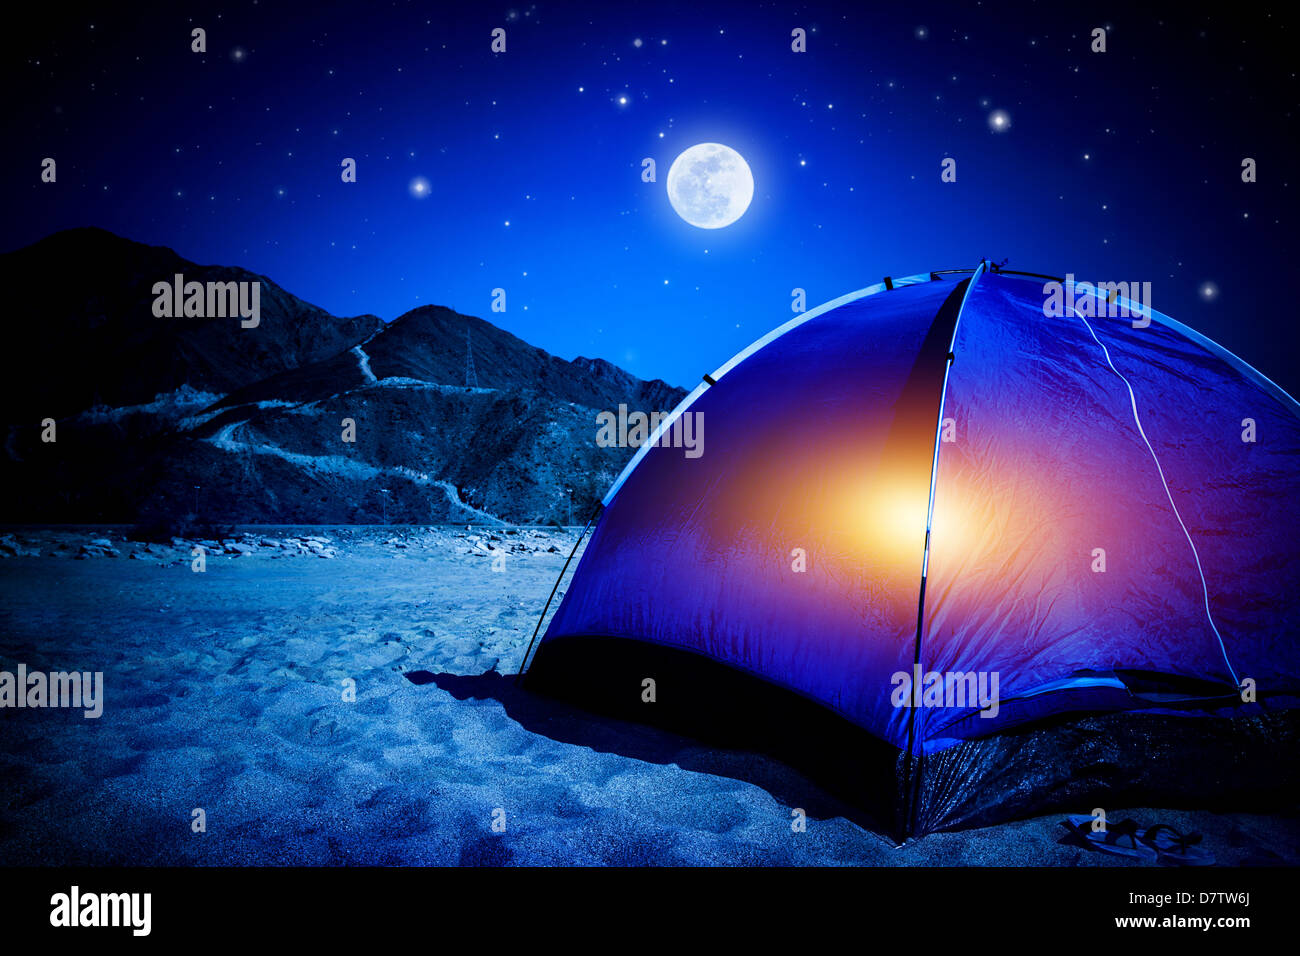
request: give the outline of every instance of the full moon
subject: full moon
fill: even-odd
[[[680,154],[671,165],[667,179],[668,198],[674,209],[686,222],[703,229],[723,228],[735,222],[745,213],[753,198],[754,184],[752,173],[744,158],[732,148],[718,143],[702,143],[690,147]]]

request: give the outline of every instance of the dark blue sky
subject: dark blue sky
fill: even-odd
[[[43,11],[4,38],[7,105],[2,249],[18,248],[60,228],[93,224],[205,263],[244,265],[334,313],[375,312],[388,320],[419,304],[440,303],[483,317],[560,356],[604,356],[638,374],[690,387],[746,344],[791,317],[790,290],[806,288],[809,307],[892,275],[971,265],[982,256],[1010,260],[1009,268],[1103,280],[1153,282],[1153,306],[1225,344],[1294,393],[1300,392],[1292,282],[1296,204],[1292,168],[1297,96],[1292,17],[1244,3],[1213,17],[1172,6],[1162,13],[1040,4],[524,4],[281,4],[246,1],[79,14]],[[664,188],[668,165],[683,148],[710,140],[734,146],[755,171],[755,201],[738,223],[721,230],[696,230],[673,213]],[[1108,26],[1108,53],[1090,53],[1090,31]],[[58,160],[58,183],[38,182],[42,157]],[[358,159],[358,183],[340,182],[341,158]],[[1011,128],[996,133],[986,121],[995,108],[1010,113]],[[207,29],[208,53],[189,52],[192,27]],[[792,28],[808,30],[808,53],[790,52]],[[489,312],[492,288],[507,289],[508,312]],[[659,163],[659,183],[640,181],[644,156]],[[1242,158],[1258,160],[1258,183],[1241,182]],[[507,53],[490,52],[490,31],[507,29]],[[957,159],[957,183],[939,181],[944,157]],[[414,177],[430,182],[426,199],[411,195]]]

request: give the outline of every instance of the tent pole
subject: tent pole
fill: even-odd
[[[567,558],[547,600],[521,663],[519,670],[516,675],[516,683],[522,678],[525,668],[551,603],[568,568],[591,524],[603,507],[603,501],[598,501]]]
[[[921,666],[921,647],[926,589],[936,488],[938,463],[943,425],[943,417],[949,376],[955,357],[955,349],[961,314],[972,289],[980,276],[991,265],[982,258],[968,280],[953,322],[953,329],[946,357],[937,418],[933,451],[922,567],[918,599],[917,623],[914,644],[914,668]],[[920,756],[915,755],[915,698],[908,714],[907,748],[904,763],[904,790],[903,835],[906,840],[915,827],[916,797],[919,784]],[[914,699],[918,688],[913,686]]]

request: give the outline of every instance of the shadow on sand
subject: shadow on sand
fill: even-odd
[[[887,831],[868,811],[842,800],[793,767],[772,756],[755,750],[720,747],[652,725],[632,722],[587,711],[568,702],[535,693],[514,677],[493,671],[472,676],[416,671],[404,674],[413,684],[435,684],[458,700],[497,701],[509,717],[529,732],[560,742],[661,765],[676,765],[686,770],[731,778],[761,787],[781,804],[802,809],[811,819],[845,818],[894,846],[895,842],[883,834]]]

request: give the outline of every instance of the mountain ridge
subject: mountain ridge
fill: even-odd
[[[604,359],[560,359],[483,319],[440,306],[418,306],[387,323],[372,314],[339,318],[240,266],[200,266],[161,246],[148,246],[93,227],[57,233],[0,257],[0,279],[21,290],[11,307],[41,321],[17,324],[16,353],[28,356],[27,375],[5,378],[5,485],[18,489],[0,510],[0,520],[32,522],[111,521],[242,523],[432,523],[494,519],[509,522],[569,521],[595,504],[634,450],[597,447],[595,413],[625,404],[648,412],[670,410],[686,393],[660,380],[643,381]],[[261,318],[256,327],[242,328],[238,318],[157,318],[153,312],[153,285],[180,272],[187,282],[261,282]],[[465,387],[466,348],[473,348],[478,388]]]

